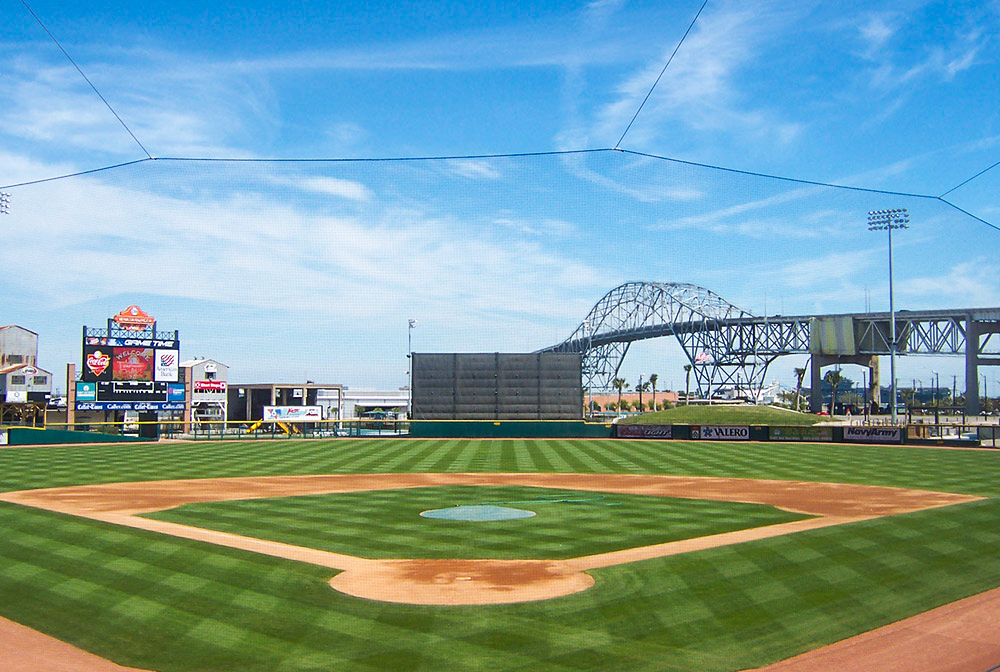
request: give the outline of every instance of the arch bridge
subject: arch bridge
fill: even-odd
[[[633,341],[672,336],[676,338],[686,357],[700,396],[709,397],[728,385],[749,390],[751,398],[758,398],[770,363],[782,355],[807,354],[811,356],[812,410],[819,411],[821,370],[824,366],[851,363],[870,367],[872,399],[879,399],[878,356],[890,354],[890,313],[759,317],[736,306],[706,288],[684,283],[628,282],[609,291],[566,340],[538,352],[577,352],[583,356],[583,386],[593,390],[610,390]],[[966,355],[966,380],[977,381],[966,392],[966,413],[979,414],[978,366],[1000,365],[1000,321],[1000,308],[896,311],[896,354]]]

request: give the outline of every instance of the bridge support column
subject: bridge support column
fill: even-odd
[[[868,364],[869,374],[869,388],[868,392],[869,406],[869,410],[881,408],[880,366],[879,355],[872,355]]]
[[[822,392],[822,367],[837,364],[854,364],[869,368],[871,375],[871,389],[875,391],[872,399],[879,400],[879,361],[877,355],[824,355],[815,353],[810,355],[811,388],[810,393],[810,412],[815,413],[821,412],[823,399]]]
[[[966,331],[965,335],[966,345],[965,351],[966,365],[966,417],[975,417],[980,413],[979,382],[978,370],[980,345],[980,333],[977,322],[970,317],[965,323]]]
[[[822,412],[822,383],[821,368],[823,364],[821,360],[824,359],[821,355],[815,354],[810,356],[810,412],[816,414]]]

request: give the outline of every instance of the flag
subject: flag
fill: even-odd
[[[705,350],[696,355],[694,359],[694,363],[699,364],[703,364],[709,362],[712,358]]]

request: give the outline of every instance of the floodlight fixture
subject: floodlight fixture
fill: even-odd
[[[4,192],[0,192],[0,214],[10,214],[11,194]]]

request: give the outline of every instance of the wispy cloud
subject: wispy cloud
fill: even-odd
[[[313,177],[290,181],[290,183],[307,191],[364,202],[371,200],[373,195],[370,189],[359,182],[331,177]]]
[[[738,77],[757,60],[757,49],[768,32],[776,30],[781,22],[778,14],[760,6],[751,8],[733,3],[723,3],[706,10],[683,45],[643,110],[641,117],[629,132],[628,146],[648,146],[654,139],[662,139],[665,129],[680,127],[706,131],[767,136],[782,143],[792,140],[801,132],[798,123],[780,118],[779,114],[756,107],[744,100]],[[623,130],[656,79],[673,48],[672,44],[664,48],[661,56],[625,78],[617,88],[617,99],[605,106],[596,115],[594,135],[617,138]]]
[[[447,170],[456,175],[473,179],[484,179],[495,180],[501,177],[500,171],[492,164],[486,160],[473,160],[459,160],[449,161],[446,165]]]

